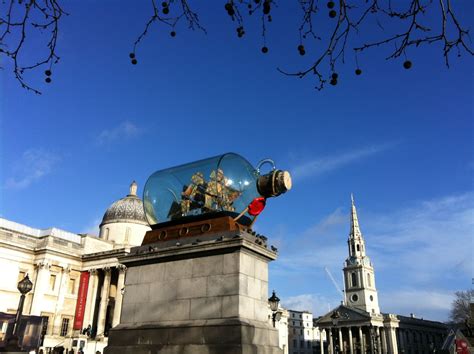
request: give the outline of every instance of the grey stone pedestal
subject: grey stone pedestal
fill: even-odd
[[[106,354],[116,353],[211,354],[229,353],[276,354],[284,353],[278,346],[278,334],[269,320],[270,311],[268,307],[268,261],[276,259],[276,254],[265,247],[260,239],[246,232],[238,231],[231,233],[209,236],[197,241],[191,238],[158,243],[134,248],[130,254],[119,260],[128,267],[125,282],[125,290],[120,324],[109,331],[109,345],[105,349]]]

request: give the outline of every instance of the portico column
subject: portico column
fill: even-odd
[[[320,334],[320,353],[323,354],[324,354],[324,350],[323,333],[327,332],[324,330],[326,329],[321,329]]]
[[[376,333],[377,346],[377,350],[378,354],[382,354],[381,348],[380,331],[379,327],[375,327]]]
[[[338,336],[339,348],[340,352],[344,352],[343,340],[342,335],[342,328],[338,328]]]
[[[366,349],[365,348],[365,341],[363,336],[362,327],[359,326],[358,328],[359,332],[359,336],[361,352],[364,353],[365,353]]]
[[[99,314],[97,328],[97,336],[103,336],[105,327],[106,316],[107,310],[110,286],[111,275],[111,271],[110,267],[103,268],[104,274],[104,279],[101,294],[101,298],[99,310]]]
[[[351,327],[348,328],[349,340],[349,346],[350,354],[354,354],[353,345],[352,331]]]
[[[390,328],[389,331],[389,340],[391,352],[392,354],[396,354],[398,353],[398,349],[396,332],[396,328]]]
[[[35,266],[37,269],[37,273],[36,278],[34,282],[34,290],[30,314],[38,316],[40,315],[44,305],[43,300],[44,294],[49,285],[49,281],[50,273],[49,271],[51,266],[46,260],[38,262]]]
[[[114,312],[113,316],[112,327],[114,327],[120,323],[120,318],[123,296],[122,291],[123,293],[125,274],[126,270],[126,266],[122,265],[119,265],[118,268],[119,272],[115,302]]]
[[[56,303],[54,318],[53,327],[53,334],[59,334],[61,329],[62,313],[63,306],[64,302],[64,298],[67,290],[67,284],[69,279],[70,267],[66,266],[62,268],[61,275],[59,291],[58,296]]]
[[[404,351],[405,349],[405,343],[404,334],[404,330],[399,328],[398,330],[399,334],[400,347],[400,351]]]
[[[386,329],[383,327],[381,327],[380,332],[381,330],[382,347],[382,349],[383,353],[387,353],[389,352],[388,350],[386,336]]]
[[[98,278],[96,269],[91,269],[87,272],[90,274],[88,288],[86,303],[85,313],[84,317],[83,326],[85,328],[92,324],[94,313],[95,304],[97,291],[97,280]]]
[[[333,340],[332,329],[333,328],[329,329],[329,352],[330,354],[334,354]]]

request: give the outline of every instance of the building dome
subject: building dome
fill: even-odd
[[[134,180],[130,186],[130,193],[126,197],[119,200],[113,203],[106,211],[104,215],[100,226],[111,223],[119,223],[123,222],[128,223],[134,223],[149,226],[145,216],[142,200],[137,196],[137,185]]]

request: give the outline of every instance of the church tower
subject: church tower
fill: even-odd
[[[365,244],[359,225],[358,218],[353,196],[351,194],[351,224],[348,242],[348,247],[349,255],[345,262],[343,270],[344,274],[345,288],[345,304],[350,307],[354,307],[372,314],[380,314],[380,310],[378,302],[378,296],[375,284],[374,268],[368,256],[366,255]]]

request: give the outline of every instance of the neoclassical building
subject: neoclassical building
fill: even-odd
[[[20,295],[16,288],[18,281],[28,273],[34,287],[25,299],[24,314],[44,317],[44,336],[42,347],[46,353],[51,352],[56,348],[73,349],[76,354],[80,347],[86,353],[102,352],[107,343],[108,330],[119,322],[126,269],[116,258],[129,252],[131,247],[140,245],[146,231],[150,229],[145,217],[142,201],[137,195],[137,184],[133,181],[128,195],[112,204],[106,211],[101,222],[99,237],[87,234],[76,234],[55,228],[38,229],[0,218],[0,268],[2,272],[0,286],[0,312],[15,314]],[[0,339],[4,338],[6,328],[5,323],[0,329]]]
[[[380,354],[384,353],[395,354],[399,353],[416,354],[431,353],[435,350],[441,348],[442,342],[447,333],[447,326],[443,323],[415,318],[414,315],[406,316],[384,313],[380,311],[373,264],[366,253],[365,242],[360,229],[357,213],[353,197],[352,199],[351,222],[348,243],[348,255],[343,268],[345,286],[344,299],[340,306],[315,320],[314,325],[320,329],[320,339],[315,347],[315,352],[322,353],[375,353]],[[329,338],[325,343],[325,337]]]

